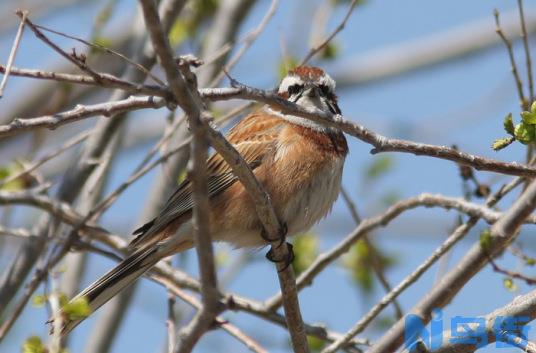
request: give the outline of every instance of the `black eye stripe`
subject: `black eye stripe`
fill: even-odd
[[[319,84],[319,87],[324,95],[326,95],[326,96],[330,94],[331,92],[330,93],[330,88],[326,85],[325,84],[321,84],[320,86]]]
[[[298,93],[303,90],[304,86],[300,84],[295,84],[293,85],[288,87],[288,92],[290,95],[294,95],[294,94]]]

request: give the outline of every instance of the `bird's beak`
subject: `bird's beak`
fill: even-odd
[[[317,87],[313,86],[305,90],[304,95],[305,96],[313,98],[315,97],[319,97],[320,95],[319,90]]]

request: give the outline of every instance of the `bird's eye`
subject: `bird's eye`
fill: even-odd
[[[322,85],[319,85],[319,87],[321,91],[324,96],[328,96],[330,94],[330,90],[328,86],[324,84],[320,84]]]
[[[288,92],[291,96],[298,93],[303,89],[303,85],[298,84],[294,84],[288,88]]]

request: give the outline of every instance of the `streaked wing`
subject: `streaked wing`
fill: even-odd
[[[227,137],[228,141],[234,146],[253,170],[259,166],[267,153],[275,147],[277,137],[283,125],[282,119],[262,111],[248,116],[231,129]],[[130,244],[131,247],[139,247],[159,240],[153,238],[171,222],[191,210],[193,206],[191,181],[186,178],[168,200],[163,209],[157,217],[134,232],[135,237]],[[229,166],[217,152],[207,160],[208,178],[208,192],[210,198],[229,188],[237,179]]]

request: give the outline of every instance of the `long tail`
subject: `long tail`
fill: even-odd
[[[85,296],[87,300],[92,313],[115,296],[121,291],[129,286],[146,272],[159,261],[163,257],[161,251],[156,247],[151,247],[147,249],[140,249],[122,261],[115,267],[72,299],[71,302]],[[69,319],[64,312],[59,313],[63,319],[62,335],[66,335],[86,318],[74,319]],[[180,251],[184,250],[189,246],[185,246],[184,249],[176,249]]]

